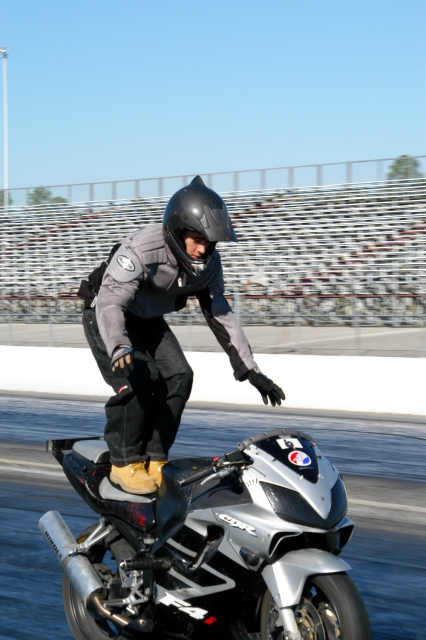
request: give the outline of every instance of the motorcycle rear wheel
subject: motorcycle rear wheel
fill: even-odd
[[[371,630],[367,612],[363,601],[356,586],[346,573],[323,575],[310,578],[305,585],[301,600],[295,611],[295,617],[302,640],[371,640]],[[261,640],[284,640],[285,636],[280,620],[278,609],[268,589],[263,599],[261,611]]]
[[[65,574],[63,574],[62,592],[65,614],[71,631],[74,636],[75,640],[105,640],[113,638],[119,638],[121,630],[116,628],[112,623],[99,616],[93,616],[86,608]],[[108,550],[107,546],[103,545],[102,541],[90,548],[87,555],[89,559],[94,565],[102,563]],[[82,543],[98,525],[91,525],[82,532],[78,537],[78,542]]]

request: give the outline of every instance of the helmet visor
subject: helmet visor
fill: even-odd
[[[203,204],[201,209],[197,213],[191,212],[203,229],[202,233],[210,242],[229,241],[238,242],[237,237],[233,228],[226,208],[221,209],[217,208],[212,209],[207,204]]]

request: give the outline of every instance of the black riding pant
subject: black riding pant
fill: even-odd
[[[150,458],[154,460],[167,460],[168,452],[174,442],[184,407],[191,393],[193,373],[176,338],[162,317],[146,320],[141,319],[130,313],[126,312],[126,326],[134,351],[140,351],[149,357],[149,362],[134,361],[134,370],[129,377],[116,377],[111,370],[111,361],[99,332],[95,311],[91,309],[85,309],[83,313],[83,323],[85,335],[104,379],[114,390],[116,395],[110,398],[105,407],[106,417],[105,436],[111,455],[111,461],[114,465],[121,466]]]

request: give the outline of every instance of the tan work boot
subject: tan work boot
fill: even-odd
[[[110,476],[110,481],[118,485],[125,491],[129,493],[142,495],[152,493],[157,490],[157,486],[155,482],[148,474],[146,470],[146,462],[137,462],[121,467],[113,465],[112,464]]]
[[[158,487],[160,487],[162,479],[162,469],[164,465],[165,465],[167,461],[162,461],[150,460],[148,467],[148,472],[149,476],[153,479]]]

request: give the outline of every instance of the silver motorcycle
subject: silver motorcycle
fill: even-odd
[[[75,538],[57,510],[48,512],[40,519],[39,528],[63,569],[63,602],[68,623],[76,640],[104,640],[108,638],[174,638],[254,640],[371,640],[370,622],[362,598],[347,572],[350,566],[338,556],[353,534],[354,524],[346,517],[347,497],[342,479],[333,464],[323,456],[312,438],[304,432],[280,429],[257,434],[238,443],[238,448],[219,458],[183,458],[170,461],[163,467],[163,481],[157,493],[147,497],[127,494],[109,482],[110,463],[107,445],[102,438],[48,441],[47,446],[60,463],[74,489],[100,517],[98,521]]]

